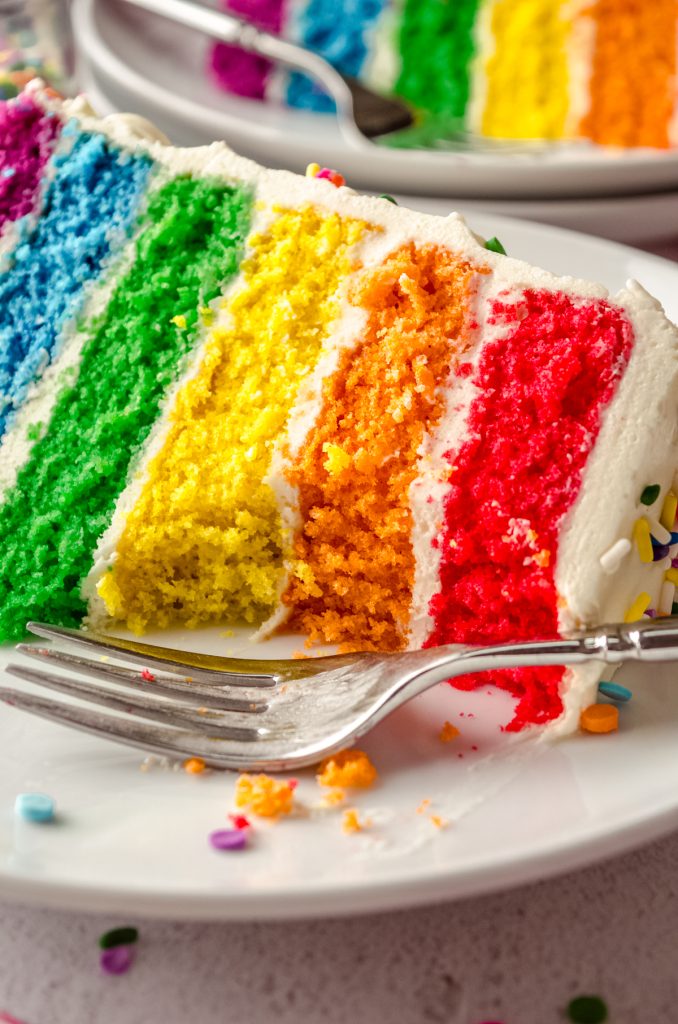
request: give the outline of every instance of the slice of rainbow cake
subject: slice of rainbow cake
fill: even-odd
[[[0,469],[0,637],[7,642],[22,637],[27,620],[124,625],[137,632],[179,624],[237,623],[301,631],[313,641],[373,649],[542,637],[596,622],[671,613],[678,578],[675,469],[678,333],[654,300],[634,282],[612,299],[601,286],[558,277],[486,248],[460,218],[421,215],[323,180],[263,169],[218,144],[203,149],[175,150],[131,115],[96,119],[82,100],[62,102],[35,85],[0,112],[0,371],[2,378]],[[505,672],[492,679],[519,697],[512,729],[549,723],[567,731],[595,693],[598,671],[552,669]]]

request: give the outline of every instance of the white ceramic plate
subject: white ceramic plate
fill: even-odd
[[[256,828],[251,848],[242,853],[215,853],[207,843],[208,832],[228,824],[235,778],[230,772],[195,777],[160,766],[142,773],[140,753],[33,718],[0,705],[0,898],[71,908],[195,918],[268,918],[350,913],[400,907],[498,889],[580,866],[653,838],[678,825],[678,668],[624,669],[621,678],[634,692],[633,702],[622,709],[620,733],[601,737],[578,735],[551,747],[530,743],[511,744],[498,727],[511,716],[510,699],[495,691],[464,694],[442,685],[397,713],[375,730],[363,743],[380,771],[380,784],[350,802],[374,824],[361,834],[343,835],[340,811],[315,811],[321,794],[311,772],[300,773],[299,802],[308,814]],[[616,289],[632,275],[659,296],[674,319],[678,319],[678,266],[636,251],[563,231],[476,215],[471,226],[484,235],[498,234],[510,252],[559,272],[597,278]],[[165,634],[164,643],[224,653],[255,653],[263,657],[287,655],[302,647],[298,638],[282,638],[253,649],[243,633],[228,639],[218,630]],[[60,820],[48,826],[26,824],[12,815],[17,792],[43,790],[57,799]],[[447,747],[436,736],[446,718],[461,729],[461,736]],[[450,820],[447,829],[435,828],[430,812]],[[426,813],[416,813],[425,799],[432,801]],[[3,666],[12,654],[6,648],[0,655]],[[0,676],[11,687],[17,681]]]
[[[182,28],[108,0],[74,0],[73,17],[76,41],[87,75],[118,110],[132,110],[155,121],[177,145],[204,144],[221,137],[239,151],[269,165],[301,170],[313,159],[340,169],[355,187],[391,192],[499,199],[625,194],[675,189],[678,184],[678,152],[643,150],[612,152],[586,144],[555,145],[533,154],[444,153],[428,151],[397,151],[371,146],[359,151],[346,145],[333,118],[229,96],[212,85],[205,72],[208,40]]]

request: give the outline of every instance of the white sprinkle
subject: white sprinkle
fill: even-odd
[[[676,588],[674,584],[669,581],[665,581],[662,586],[658,607],[658,612],[671,615],[671,613],[674,601]]]
[[[599,559],[602,568],[605,573],[610,575],[616,572],[622,561],[632,549],[632,544],[627,538],[619,538]]]
[[[669,543],[671,539],[671,534],[655,517],[647,516],[650,527],[650,531],[653,537],[661,544],[665,545]]]
[[[670,557],[667,557],[663,559],[654,563],[653,567],[655,567],[663,572],[666,571],[672,567],[672,561]]]

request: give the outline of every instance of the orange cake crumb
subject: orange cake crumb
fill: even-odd
[[[432,801],[428,798],[424,798],[421,802],[419,806],[417,807],[416,812],[418,814],[422,814],[426,812],[430,806]]]
[[[438,829],[443,829],[447,827],[449,823],[448,819],[436,814],[431,814],[429,817],[430,822]]]
[[[292,811],[294,787],[289,781],[278,781],[264,774],[253,776],[244,773],[237,779],[235,794],[235,805],[240,808],[248,807],[256,816],[273,818],[288,814]]]
[[[206,766],[204,759],[197,757],[192,757],[185,760],[183,764],[184,771],[189,774],[200,774],[205,772]]]
[[[457,738],[460,734],[460,730],[446,719],[440,731],[439,736],[440,741],[446,744]]]
[[[291,625],[308,634],[312,642],[340,643],[343,649],[400,649],[405,646],[414,574],[409,489],[416,474],[422,439],[436,426],[443,409],[443,385],[470,344],[469,307],[473,305],[471,290],[478,270],[441,247],[407,244],[390,255],[380,267],[364,270],[350,292],[350,301],[369,315],[355,347],[345,350],[335,371],[324,381],[320,414],[286,475],[297,490],[303,527],[295,541],[291,575],[283,601],[292,608]]]
[[[323,760],[317,773],[316,778],[320,785],[330,787],[369,788],[377,778],[377,771],[365,752],[355,749],[341,751]]]
[[[360,819],[358,813],[355,809],[346,809],[344,813],[342,821],[342,829],[344,833],[349,834],[359,832],[371,826],[371,819]]]
[[[580,717],[580,725],[583,730],[588,732],[601,734],[616,731],[618,727],[619,715],[618,708],[609,704],[602,703],[591,705],[582,710]]]
[[[590,83],[590,107],[582,123],[582,132],[597,142],[605,145],[666,147],[670,145],[668,128],[672,117],[675,99],[676,52],[675,35],[676,8],[674,0],[655,0],[651,5],[644,0],[598,0],[591,9],[595,25],[595,45]]]
[[[346,798],[346,792],[341,788],[332,788],[322,797],[321,806],[326,807],[335,807],[345,802]]]

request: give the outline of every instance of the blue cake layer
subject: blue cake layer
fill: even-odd
[[[82,307],[86,285],[98,277],[114,243],[129,233],[138,213],[152,166],[148,158],[123,155],[101,135],[84,135],[67,127],[64,131],[74,137],[70,152],[55,156],[52,167],[55,173],[46,193],[43,212],[36,228],[27,232],[12,254],[10,267],[0,280],[0,437],[4,434],[25,397],[31,383],[51,361],[57,349],[64,324],[77,318]]]

